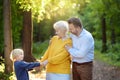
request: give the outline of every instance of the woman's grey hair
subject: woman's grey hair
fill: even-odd
[[[55,22],[53,26],[55,30],[56,29],[66,30],[67,33],[69,31],[68,24],[66,21],[57,21],[56,24]]]

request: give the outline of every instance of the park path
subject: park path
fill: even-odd
[[[120,80],[120,68],[114,67],[106,64],[100,61],[94,61],[93,75],[93,80]],[[45,80],[45,76],[46,76],[44,69],[43,71],[36,73],[30,73],[32,72],[29,73],[30,75],[31,80]]]
[[[120,68],[116,68],[118,67],[111,66],[100,61],[94,61],[93,75],[93,80],[120,80]]]

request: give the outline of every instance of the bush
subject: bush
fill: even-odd
[[[4,63],[0,62],[1,66],[0,64],[0,80],[15,80],[15,77],[14,73],[6,74],[4,73],[5,67]],[[0,58],[2,61],[3,59],[0,57]]]
[[[119,48],[120,44],[118,42],[117,44],[111,45],[108,46],[107,55],[110,55],[108,56],[112,59],[110,60],[116,61],[120,61],[120,49]]]
[[[94,42],[95,46],[95,50],[101,51],[102,47],[102,41],[100,40],[95,40],[95,44]]]
[[[112,44],[109,42],[107,44],[107,51],[105,53],[101,53],[102,43],[100,40],[96,40],[95,43],[95,59],[99,59],[112,65],[116,66],[120,66],[120,51],[119,47],[120,43]]]

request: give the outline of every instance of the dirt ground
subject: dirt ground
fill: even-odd
[[[93,80],[120,80],[120,68],[115,67],[111,66],[99,61],[94,61],[93,75]],[[28,73],[31,75],[29,75],[31,80],[45,80],[45,76],[46,76],[44,69],[43,71],[36,73],[30,73],[32,72]]]
[[[111,66],[99,61],[94,61],[93,75],[93,80],[120,80],[120,68],[115,67]]]

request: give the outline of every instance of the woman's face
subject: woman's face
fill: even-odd
[[[55,34],[59,36],[61,38],[65,37],[66,31],[61,29],[55,29]]]

